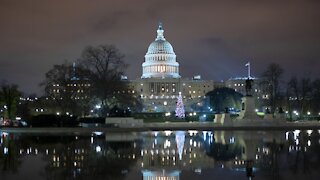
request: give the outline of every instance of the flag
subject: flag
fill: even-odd
[[[249,62],[244,65],[246,66],[250,66],[250,62]]]

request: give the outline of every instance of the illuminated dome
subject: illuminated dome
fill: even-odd
[[[173,48],[171,44],[165,39],[163,34],[164,32],[161,22],[157,30],[157,36],[154,42],[151,43],[145,56],[145,61],[142,65],[143,72],[141,78],[180,78],[179,71],[179,64],[176,60],[176,56],[173,50]]]

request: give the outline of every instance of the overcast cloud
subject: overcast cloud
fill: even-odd
[[[144,56],[150,43],[155,39],[157,25],[160,20],[164,25],[166,39],[173,45],[180,67],[182,77],[191,77],[196,74],[201,74],[203,78],[220,81],[234,76],[246,76],[245,62],[251,61],[253,74],[258,77],[269,63],[276,62],[284,66],[286,78],[294,74],[299,76],[320,77],[320,0],[226,0],[222,1],[206,0],[195,1],[191,0],[111,0],[107,1],[103,0],[57,0],[53,1],[39,0],[18,1],[0,0],[0,78],[19,85],[20,89],[28,93],[35,92],[39,94],[41,90],[39,84],[44,78],[44,74],[55,64],[60,64],[66,61],[73,62],[79,57],[84,47],[88,45],[109,44],[115,44],[126,56],[126,62],[130,65],[127,71],[128,79],[135,79],[141,77],[141,65],[144,60]]]

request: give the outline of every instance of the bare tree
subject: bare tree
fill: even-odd
[[[301,102],[300,104],[301,114],[306,113],[306,111],[309,111],[309,105],[308,101],[309,102],[311,97],[310,97],[312,90],[312,83],[310,79],[311,78],[302,78],[301,81]]]
[[[265,72],[262,75],[262,77],[266,80],[264,81],[266,84],[268,92],[270,95],[270,100],[271,112],[274,113],[275,111],[277,98],[279,98],[280,92],[280,88],[279,83],[282,75],[284,71],[282,67],[278,64],[274,63],[271,63],[267,68]]]
[[[120,104],[131,102],[135,98],[129,93],[128,83],[124,81],[121,81],[121,76],[124,72],[128,65],[124,61],[124,55],[113,45],[100,45],[95,47],[91,46],[86,47],[83,52],[80,60],[80,64],[91,73],[88,76],[88,77],[92,83],[92,93],[95,97],[101,104],[101,114],[105,116],[107,115],[110,108],[116,105],[119,107],[119,103]]]
[[[300,97],[299,99],[299,94],[298,81],[297,77],[292,77],[287,84],[286,94],[287,106],[290,119],[292,119],[292,110],[296,105],[295,101],[296,103],[297,101],[299,105]]]
[[[319,105],[320,99],[320,79],[317,79],[313,81],[312,85],[311,98],[312,96],[311,102],[312,103],[310,103],[314,113],[319,113],[320,111],[320,103]]]
[[[292,77],[288,83],[288,85],[287,90],[291,97],[288,98],[290,98],[289,100],[294,102],[296,103],[291,103],[299,112],[300,110],[300,116],[301,116],[307,112],[309,105],[309,101],[311,100],[312,86],[313,85],[310,79],[311,78],[301,78],[300,81],[296,78],[298,77]]]

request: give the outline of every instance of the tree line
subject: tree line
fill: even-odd
[[[259,99],[259,105],[268,108],[265,112],[273,114],[286,111],[290,120],[294,116],[299,118],[303,118],[320,115],[320,78],[312,79],[309,77],[300,77],[292,76],[288,81],[283,80],[284,70],[279,64],[275,63],[270,63],[267,67],[260,75],[257,82],[262,94],[267,95],[267,98],[263,99]],[[239,109],[242,95],[239,93],[234,91],[234,89],[223,87],[224,88],[219,88],[207,93],[210,102],[209,105],[217,112],[223,112],[226,107]]]
[[[287,81],[283,81],[283,77],[284,71],[282,67],[278,64],[272,62],[267,68],[265,72],[261,76],[262,80],[262,84],[266,91],[270,96],[268,104],[271,108],[271,114],[278,110],[278,112],[280,107],[287,111],[290,119],[291,119],[293,115],[297,116],[301,118],[309,116],[318,116],[320,111],[320,104],[318,103],[320,99],[320,78],[312,79],[309,77],[301,77],[293,76]]]
[[[76,61],[76,68],[70,63],[56,64],[46,73],[43,82],[39,85],[44,88],[45,97],[50,100],[39,102],[46,106],[50,104],[54,106],[60,107],[62,115],[68,112],[78,116],[83,116],[88,114],[93,110],[98,111],[99,115],[104,117],[114,113],[121,111],[122,115],[126,110],[141,111],[142,104],[137,96],[133,93],[133,89],[130,89],[128,81],[120,80],[128,66],[124,60],[124,54],[113,45],[86,46]],[[313,79],[306,77],[293,77],[286,82],[283,79],[284,70],[278,63],[270,63],[260,77],[259,85],[264,93],[269,95],[266,101],[266,106],[270,107],[271,113],[274,113],[281,108],[287,111],[291,118],[293,114],[301,117],[306,114],[313,115],[319,115],[320,111],[320,79]],[[15,117],[19,100],[22,94],[18,89],[18,85],[2,82],[0,89],[0,106],[2,117],[11,119]],[[223,90],[215,90],[207,95],[216,96],[211,99],[217,103],[226,102],[222,105],[217,105],[218,111],[223,111],[224,106],[231,106],[240,107],[238,100],[242,98],[236,93],[225,89]],[[71,86],[74,83],[90,84],[90,87],[82,88],[83,92],[78,92],[79,89]],[[58,91],[52,91],[56,88]],[[232,94],[230,97],[227,93]],[[55,87],[57,84],[59,88]]]

